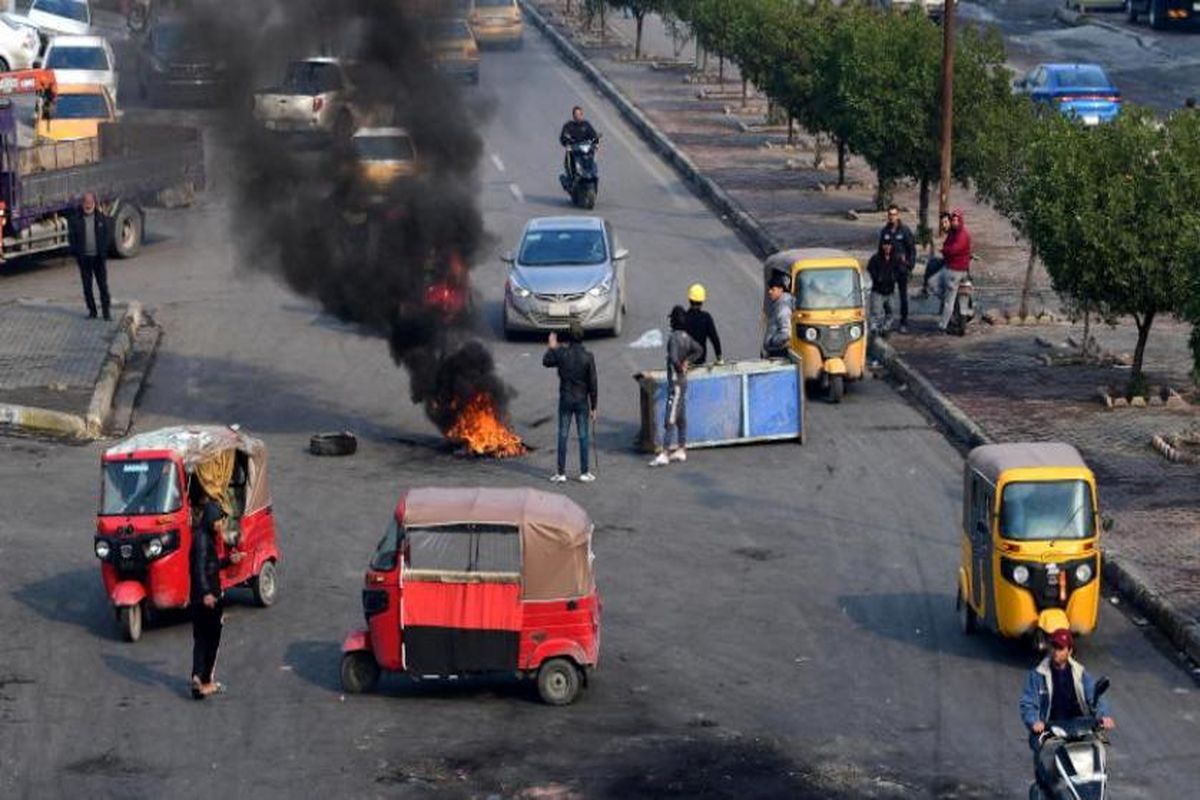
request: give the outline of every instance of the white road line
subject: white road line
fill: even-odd
[[[519,203],[524,203],[525,199],[522,191],[516,183],[510,183],[508,186],[510,193]]]
[[[497,154],[493,153],[490,157],[493,164],[498,172],[503,173],[505,172],[505,167],[503,162]]]

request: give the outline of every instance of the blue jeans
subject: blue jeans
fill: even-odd
[[[560,399],[559,408],[557,451],[557,474],[565,474],[568,440],[572,419],[575,421],[579,439],[581,474],[589,473],[590,439],[590,407],[588,401],[573,402]]]

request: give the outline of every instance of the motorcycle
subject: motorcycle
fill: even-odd
[[[965,335],[967,325],[974,320],[976,315],[975,292],[973,282],[969,272],[959,283],[955,297],[953,301],[954,305],[951,317],[947,325],[947,331],[958,336]]]
[[[1065,722],[1051,723],[1039,737],[1037,759],[1039,767],[1029,790],[1029,800],[1105,800],[1107,793],[1107,778],[1106,741],[1094,706],[1109,686],[1109,679],[1101,678],[1097,683],[1092,708],[1089,715]]]
[[[571,172],[559,175],[562,188],[571,196],[572,203],[576,206],[588,209],[594,208],[598,186],[598,173],[596,161],[596,153],[599,143],[598,139],[591,141],[574,142],[569,147],[569,161],[572,166]]]

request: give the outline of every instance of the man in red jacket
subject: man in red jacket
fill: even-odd
[[[942,307],[938,327],[940,331],[945,331],[952,315],[959,285],[968,273],[972,256],[970,235],[965,225],[962,209],[955,209],[950,216],[950,230],[943,244],[942,251],[945,266],[940,275]]]

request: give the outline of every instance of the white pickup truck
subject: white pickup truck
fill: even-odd
[[[285,133],[305,133],[331,135],[340,140],[348,140],[357,126],[358,113],[354,104],[355,90],[344,63],[336,58],[319,57],[290,62],[281,85],[255,93],[253,113],[255,118],[269,130]]]

